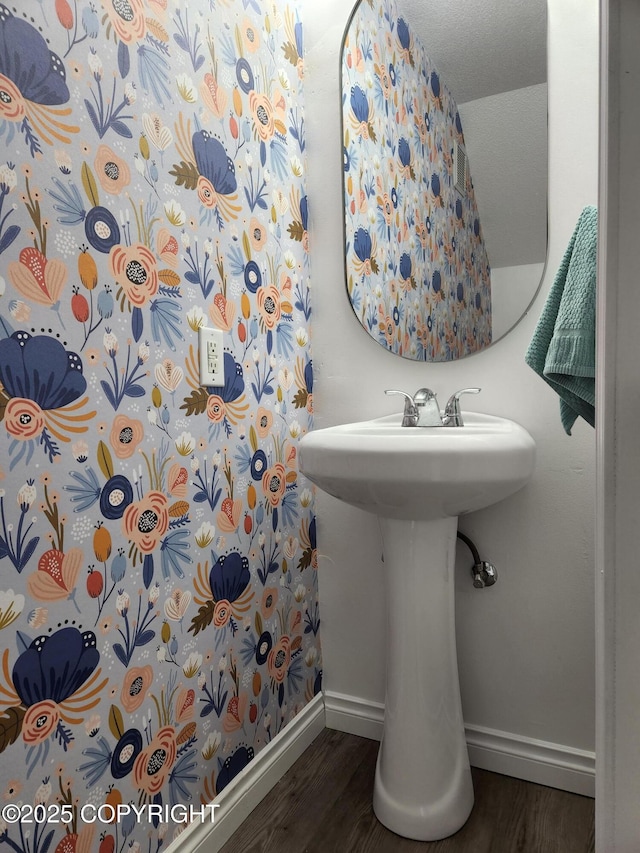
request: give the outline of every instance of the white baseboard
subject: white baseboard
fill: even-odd
[[[468,725],[465,729],[470,762],[472,766],[591,797],[595,797],[595,753],[497,730]],[[333,692],[325,692],[326,727],[377,740],[382,738],[384,711],[383,704]]]
[[[194,820],[168,847],[166,853],[217,853],[235,831],[313,741],[325,729],[325,714],[323,696],[318,694],[230,783],[213,802],[220,806],[215,811],[215,822]]]

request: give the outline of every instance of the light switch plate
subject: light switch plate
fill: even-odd
[[[216,329],[199,327],[199,351],[200,383],[204,386],[224,386],[224,380],[223,331]]]

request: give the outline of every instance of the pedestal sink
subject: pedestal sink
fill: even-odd
[[[401,836],[424,841],[441,839],[456,832],[465,822],[473,806],[473,791],[462,717],[455,642],[454,571],[457,517],[500,501],[524,486],[533,472],[536,445],[527,431],[512,420],[476,413],[464,413],[464,427],[402,428],[400,415],[312,431],[300,441],[300,469],[323,490],[345,502],[377,515],[382,535],[388,599],[388,648],[384,729],[376,770],[373,805],[378,820]]]

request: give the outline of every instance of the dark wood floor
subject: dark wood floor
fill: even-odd
[[[385,829],[375,818],[371,804],[378,742],[326,729],[314,742],[223,847],[220,853],[594,853],[594,800],[474,768],[475,807],[467,823],[456,835],[438,842],[417,842],[404,839]]]

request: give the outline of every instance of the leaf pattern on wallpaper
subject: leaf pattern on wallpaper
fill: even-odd
[[[456,102],[422,46],[392,0],[372,0],[358,5],[345,40],[342,63],[344,132],[343,140],[346,234],[346,264],[348,293],[358,319],[371,336],[389,350],[414,360],[447,361],[478,351],[492,342],[490,270],[471,179],[464,194],[454,188],[453,155],[455,143],[465,144]],[[290,235],[296,238],[296,224]]]
[[[0,673],[1,782],[24,802],[157,804],[206,801],[220,792],[321,688],[314,497],[297,468],[297,440],[311,428],[313,409],[305,145],[303,33],[296,0],[236,0],[187,8],[175,1],[129,0],[125,3],[25,1],[0,7],[0,256],[0,564],[5,582],[0,593],[0,631],[5,631]],[[16,826],[0,824],[0,840],[18,853],[44,853],[53,843],[61,850],[161,849],[173,827],[131,823],[97,833],[90,827],[56,828],[27,840]],[[205,324],[224,331],[224,385],[201,388],[198,379],[198,329]]]

